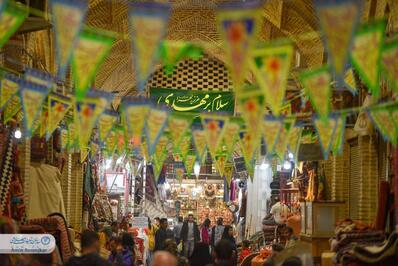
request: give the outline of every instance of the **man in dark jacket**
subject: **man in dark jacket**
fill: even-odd
[[[98,235],[92,231],[87,230],[82,233],[81,238],[81,250],[82,256],[79,257],[75,256],[71,257],[65,264],[65,266],[110,266],[111,264],[107,261],[101,258],[99,254],[100,247]]]
[[[198,226],[194,220],[192,213],[188,216],[188,220],[184,222],[183,226],[182,226],[180,239],[183,241],[184,253],[183,253],[185,257],[189,258],[191,255],[193,251],[195,243],[200,241],[200,234]]]
[[[167,239],[174,239],[174,235],[172,231],[169,229],[168,228],[168,222],[166,218],[162,218],[161,220],[160,218],[160,226],[155,235],[155,246],[154,251],[164,250],[164,244]]]

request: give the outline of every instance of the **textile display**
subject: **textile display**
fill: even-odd
[[[336,252],[335,261],[338,262],[342,262],[343,258],[347,259],[347,255],[351,253],[354,246],[359,245],[363,246],[370,245],[378,245],[382,244],[385,239],[384,232],[382,231],[377,231],[370,227],[360,222],[347,219],[346,220],[339,222],[335,230],[335,235],[332,239],[331,244],[331,250]]]
[[[70,241],[66,222],[64,218],[61,214],[57,213],[52,213],[49,217],[32,219],[28,221],[28,225],[39,225],[43,227],[46,232],[52,234],[56,240],[57,247],[59,248],[62,260],[65,262],[72,256],[74,255],[74,248],[72,242]]]
[[[0,192],[0,215],[3,214],[7,201],[10,186],[12,177],[12,173],[14,161],[14,154],[13,150],[14,146],[14,139],[10,136],[13,132],[9,130],[5,130],[3,134],[4,137],[5,149],[1,167]]]
[[[27,190],[29,205],[27,211],[27,215],[28,219],[32,219],[44,217],[55,212],[65,215],[65,211],[64,202],[62,194],[61,180],[62,176],[58,169],[50,165],[37,163],[32,163],[29,169],[30,187],[28,192]]]
[[[382,265],[392,265],[396,263],[396,252],[398,245],[398,234],[395,230],[388,239],[383,245],[375,247],[374,245],[364,246],[355,246],[353,249],[353,254],[346,256],[357,262],[361,262],[365,263],[374,264],[380,263]]]
[[[113,221],[113,218],[111,206],[109,202],[108,196],[104,193],[96,193],[94,197],[93,204],[92,203],[93,209],[92,215],[96,217],[101,218],[99,221],[109,221],[107,222]]]
[[[269,168],[264,169],[257,165],[254,170],[254,179],[251,181],[247,180],[247,205],[246,222],[246,226],[250,226],[250,230],[249,234],[262,230],[262,226],[261,222],[267,212],[267,206],[266,199],[271,196],[270,184],[272,181],[272,170]],[[249,221],[252,223],[249,225]]]

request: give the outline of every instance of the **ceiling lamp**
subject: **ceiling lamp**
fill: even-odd
[[[287,161],[285,161],[283,165],[283,169],[288,170],[292,169],[291,168],[291,162]]]

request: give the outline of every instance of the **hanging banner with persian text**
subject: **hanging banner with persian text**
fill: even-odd
[[[221,112],[226,113],[233,114],[235,102],[234,101],[234,97],[232,92],[224,92],[202,91],[182,90],[174,89],[154,88],[150,88],[150,97],[153,102],[160,105],[165,105],[170,106],[172,110],[176,111],[185,112]]]

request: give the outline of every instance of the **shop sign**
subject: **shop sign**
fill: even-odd
[[[148,226],[148,217],[144,217],[146,216],[142,217],[133,217],[132,220],[132,227],[135,228],[147,228]]]
[[[224,92],[202,91],[198,91],[174,89],[154,88],[150,88],[150,97],[153,102],[159,105],[165,105],[171,107],[173,111],[186,112],[222,112],[226,113],[233,114],[235,102],[234,97],[232,92]]]

